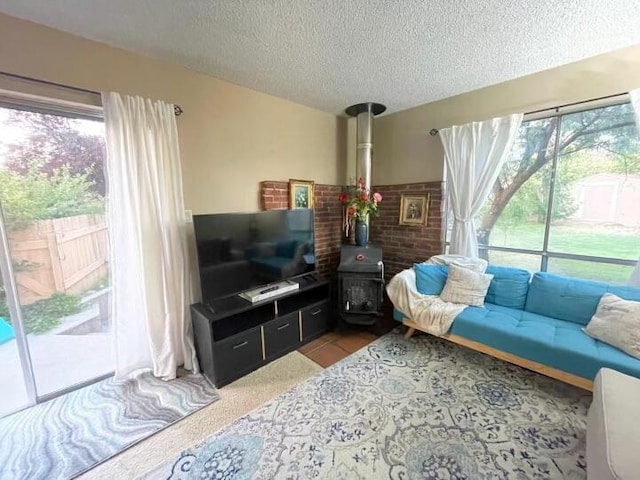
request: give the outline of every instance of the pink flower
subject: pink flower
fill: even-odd
[[[341,192],[340,196],[339,197],[339,201],[343,203],[346,203],[349,199],[348,194],[345,192]]]
[[[383,197],[382,196],[379,192],[375,192],[373,195],[373,198],[375,202],[381,202]]]
[[[356,212],[355,208],[352,206],[347,209],[347,215],[349,216],[353,216]]]

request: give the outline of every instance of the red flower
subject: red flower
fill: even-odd
[[[344,223],[345,233],[347,236],[354,218],[361,220],[365,220],[370,217],[376,215],[378,211],[378,204],[382,199],[382,195],[377,192],[372,192],[368,187],[367,189],[364,177],[359,177],[356,184],[344,187],[338,198],[345,207]]]

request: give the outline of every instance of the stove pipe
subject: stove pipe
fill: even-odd
[[[357,132],[356,171],[356,179],[363,178],[365,183],[365,188],[369,190],[371,187],[371,163],[373,151],[372,135],[373,121],[374,116],[381,114],[386,110],[386,106],[377,103],[369,102],[351,105],[344,111],[347,115],[357,117]]]

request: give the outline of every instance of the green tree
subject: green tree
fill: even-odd
[[[9,116],[9,122],[26,133],[25,137],[6,146],[5,160],[7,168],[14,173],[29,174],[36,168],[50,177],[62,168],[67,168],[71,174],[84,176],[90,183],[90,189],[102,196],[105,194],[104,160],[106,151],[103,136],[84,133],[79,127],[78,120],[55,115],[49,115],[17,110],[12,110]]]
[[[594,155],[607,160],[616,172],[634,173],[640,171],[640,141],[633,117],[633,110],[630,103],[563,115],[559,132],[558,117],[530,121],[522,125],[515,145],[492,189],[487,207],[483,210],[478,229],[479,244],[489,244],[492,230],[499,220],[507,226],[529,219],[543,220],[546,215],[546,201],[549,184],[550,168],[545,168],[553,160],[554,148],[558,148],[558,176],[564,180],[555,184],[556,196],[552,213],[555,218],[568,218],[576,209],[570,194],[570,182],[597,173],[599,169],[594,167]],[[500,220],[504,213],[506,219]],[[512,199],[515,203],[511,208]]]
[[[32,169],[26,172],[19,174],[9,171],[0,171],[0,200],[7,225],[11,229],[15,230],[24,228],[37,220],[55,218],[92,213],[102,213],[104,209],[104,200],[92,189],[93,185],[86,174],[72,174],[69,167],[64,167],[55,171],[50,175],[41,171],[38,164],[33,164]]]

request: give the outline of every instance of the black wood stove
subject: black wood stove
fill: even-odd
[[[384,268],[382,260],[382,251],[381,247],[369,244],[363,247],[352,245],[342,245],[340,263],[338,267],[339,291],[339,307],[342,320],[347,323],[361,325],[374,325],[382,315],[382,308],[384,284]]]

